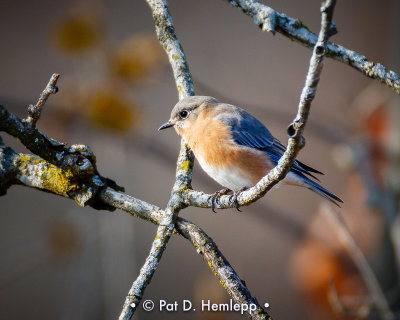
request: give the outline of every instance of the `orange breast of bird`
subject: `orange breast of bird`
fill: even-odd
[[[204,110],[199,116],[188,128],[180,129],[180,133],[193,151],[196,157],[211,166],[219,167],[222,169],[235,170],[243,173],[254,185],[273,167],[266,153],[256,149],[239,145],[233,140],[230,127],[223,122],[215,118],[209,110]]]

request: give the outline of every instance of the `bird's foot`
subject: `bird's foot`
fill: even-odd
[[[211,200],[211,208],[214,213],[216,213],[215,208],[215,204],[218,204],[219,202],[220,197],[224,195],[227,195],[231,190],[227,188],[225,188],[223,189],[218,191],[211,195],[208,199],[209,200]]]
[[[240,191],[236,191],[230,196],[229,200],[233,200],[234,204],[235,204],[235,208],[240,212],[243,212],[239,209],[239,205],[237,199],[240,194],[244,191],[248,189],[249,188],[245,187],[239,190]]]

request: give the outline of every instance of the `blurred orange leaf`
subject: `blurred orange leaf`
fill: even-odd
[[[80,239],[78,231],[75,225],[69,221],[61,219],[55,219],[49,226],[47,235],[48,239],[49,251],[51,258],[55,260],[55,262],[61,262],[65,263],[67,259],[68,260],[77,256],[80,252]]]
[[[328,301],[328,293],[330,289],[330,281],[334,279],[339,295],[345,294],[355,296],[362,294],[364,287],[356,269],[345,253],[336,252],[327,246],[316,242],[316,241],[309,240],[304,242],[294,253],[291,259],[291,272],[293,281],[296,286],[311,302],[328,311],[332,310]]]
[[[82,53],[94,48],[100,41],[102,37],[102,28],[100,22],[96,17],[89,14],[85,15],[71,15],[64,18],[55,26],[55,40],[58,47],[63,51],[69,53]]]
[[[110,68],[112,73],[121,79],[129,82],[142,83],[149,81],[154,74],[154,73],[161,65],[164,60],[164,56],[159,44],[153,35],[134,35],[124,41],[110,57]]]
[[[89,104],[90,108],[89,117],[92,123],[103,128],[119,132],[126,132],[138,121],[138,105],[119,95],[113,93],[101,92],[94,95],[93,96]]]

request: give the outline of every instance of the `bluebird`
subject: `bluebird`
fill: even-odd
[[[192,96],[183,99],[176,104],[171,113],[170,120],[161,126],[159,130],[174,127],[177,133],[187,142],[203,170],[213,179],[226,188],[213,194],[212,207],[213,212],[215,207],[214,200],[218,201],[219,196],[226,194],[230,191],[234,192],[233,196],[238,210],[237,197],[241,192],[253,186],[276,165],[286,149],[269,131],[260,121],[244,110],[236,106],[220,102],[215,98],[207,96]],[[297,186],[305,187],[311,190],[339,206],[338,202],[343,203],[342,199],[313,180],[320,181],[314,174],[323,174],[323,173],[299,161],[295,161],[282,183]]]

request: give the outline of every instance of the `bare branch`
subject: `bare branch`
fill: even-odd
[[[191,76],[182,47],[176,35],[171,16],[169,12],[167,0],[146,0],[152,11],[153,17],[158,38],[161,44],[168,56],[171,65],[180,99],[183,99],[184,97],[194,95],[193,82]]]
[[[197,248],[197,252],[202,255],[203,259],[207,262],[220,281],[223,286],[231,297],[239,304],[245,304],[252,308],[253,311],[246,311],[248,317],[252,319],[271,319],[267,312],[261,307],[256,298],[251,295],[244,283],[238,276],[227,260],[218,249],[213,240],[200,228],[196,225],[188,221],[178,217],[176,227],[179,233],[192,242],[193,245]]]
[[[291,167],[299,150],[305,144],[302,135],[312,101],[314,97],[322,68],[322,64],[327,40],[332,33],[331,22],[335,0],[328,1],[326,6],[321,7],[322,15],[321,31],[311,59],[305,85],[300,98],[297,116],[289,128],[288,133],[290,137],[287,149],[276,167],[254,187],[240,196],[247,204],[260,198],[277,183],[284,178]],[[152,250],[140,272],[139,276],[133,284],[124,304],[120,319],[130,319],[142,297],[144,291],[156,269],[160,259],[170,237],[174,222],[180,210],[187,204],[187,200],[195,199],[190,189],[191,175],[193,164],[193,156],[182,140],[180,155],[178,159],[176,178],[172,194],[169,202],[167,211],[171,213],[164,227],[160,226],[157,232],[162,238],[153,242]],[[171,18],[168,11],[167,2],[163,0],[155,1],[147,0],[152,10],[159,39],[167,53],[171,50],[170,43],[166,41],[171,34],[175,36],[173,45],[179,44],[175,35]],[[178,84],[180,80],[181,73],[175,70],[174,60],[180,58],[168,55],[173,69],[179,93],[180,88]],[[178,51],[183,55],[183,50]],[[186,96],[180,93],[180,97]],[[237,295],[232,298],[238,299]],[[182,201],[186,199],[186,204]]]
[[[144,291],[151,280],[169,240],[174,228],[174,224],[180,210],[186,206],[184,203],[180,194],[182,190],[190,188],[193,164],[193,155],[189,149],[182,140],[181,148],[177,163],[176,176],[174,185],[170,199],[168,204],[164,221],[157,229],[157,234],[153,243],[149,254],[144,265],[141,269],[138,277],[134,282],[126,298],[120,319],[130,319],[134,313],[138,304],[143,296]],[[194,95],[194,91],[191,76],[182,47],[175,33],[171,16],[168,9],[168,4],[166,0],[146,0],[152,11],[157,35],[161,44],[168,55],[173,72],[180,99],[190,95]]]
[[[95,158],[88,147],[79,145],[68,148],[63,144],[54,142],[47,144],[51,140],[36,129],[26,127],[24,121],[20,120],[5,108],[0,107],[0,117],[6,121],[0,122],[0,128],[13,134],[29,146],[35,139],[43,143],[43,149],[38,151],[45,157],[54,160],[59,166],[33,155],[16,153],[10,148],[4,145],[0,138],[0,190],[3,195],[12,184],[19,184],[54,193],[66,197],[74,199],[75,195],[81,193],[82,206],[90,202],[92,206],[103,208],[121,208],[136,216],[160,225],[158,234],[161,234],[160,240],[169,237],[173,228],[171,224],[166,225],[173,214],[140,200],[109,188],[104,188],[96,195],[97,190],[103,185],[100,175],[90,176],[92,167],[87,167],[86,181],[79,176],[84,170],[78,171],[73,167],[68,167],[69,161],[65,161],[64,157],[76,156],[81,160]],[[225,259],[216,259],[223,255],[208,236],[198,227],[187,221],[185,225],[180,228],[185,231],[185,226],[204,233],[196,238],[206,238],[212,242],[213,246],[200,247],[205,259],[216,273],[222,283],[229,283],[230,293],[234,297],[247,297],[247,300],[234,300],[238,303],[252,303],[257,300],[252,297],[243,283],[237,281],[238,277]],[[186,153],[180,156],[178,160],[180,164],[174,189],[176,194],[170,205],[178,204],[180,197],[181,189],[190,186],[191,172],[193,164],[193,156],[189,149],[184,148]],[[151,261],[158,262],[161,257],[158,250],[165,250],[164,246],[155,241],[152,246],[151,257],[142,269],[141,275],[150,270],[147,266],[152,267]],[[151,276],[136,282],[142,294],[145,286],[140,287],[140,283],[149,283]],[[197,233],[193,231],[185,236],[194,243],[192,239]],[[263,310],[257,307],[258,311],[253,315],[263,314]],[[166,228],[169,235],[162,234]],[[224,270],[231,270],[231,273],[223,273]],[[218,264],[222,269],[215,271]],[[180,219],[178,225],[186,220]],[[101,203],[108,205],[108,207],[101,206]],[[150,268],[154,274],[155,268]],[[190,174],[186,174],[187,170],[190,170]],[[82,165],[87,162],[78,162]],[[235,294],[235,290],[241,290]],[[184,141],[181,146],[185,147]]]
[[[58,88],[56,84],[60,74],[53,74],[49,81],[47,85],[41,94],[38,101],[37,101],[36,105],[30,105],[28,109],[28,116],[26,120],[26,124],[27,122],[33,129],[36,125],[36,122],[39,120],[41,113],[42,108],[46,102],[50,94],[54,94],[58,92]]]
[[[191,242],[219,279],[235,302],[241,304],[254,305],[256,309],[253,313],[247,312],[248,316],[253,319],[270,319],[270,317],[259,304],[256,298],[251,295],[243,281],[238,276],[212,239],[199,227],[193,223],[185,219],[178,217],[175,224],[175,228],[174,232],[179,234]],[[162,223],[164,219],[165,212],[159,208],[145,203],[121,192],[117,192],[108,188],[99,192],[99,199],[108,205],[113,206],[134,215],[158,225]]]
[[[5,195],[9,187],[13,184],[17,183],[17,179],[16,177],[18,169],[14,164],[14,158],[16,157],[16,153],[10,148],[4,145],[4,144],[0,136],[0,196]]]
[[[82,161],[79,165],[77,164],[70,167],[60,168],[37,156],[28,154],[16,153],[9,147],[0,144],[0,195],[4,195],[9,187],[14,184],[21,184],[26,186],[43,190],[65,197],[75,200],[80,206],[84,206],[90,203],[99,189],[105,185],[102,181],[99,175],[95,173],[94,168],[89,161]],[[78,167],[79,171],[75,171]]]
[[[255,23],[264,31],[278,32],[289,38],[298,42],[307,47],[311,48],[315,46],[318,41],[318,37],[313,33],[298,19],[294,19],[267,6],[255,0],[227,0],[229,3],[238,8],[253,19]],[[394,90],[398,94],[400,94],[400,75],[386,68],[381,64],[370,61],[364,56],[354,51],[348,49],[340,45],[328,42],[326,48],[326,55],[333,59],[346,64],[359,71],[370,78],[378,80]]]
[[[82,165],[86,168],[88,164],[86,163],[85,158],[89,158],[93,157],[93,153],[87,146],[79,145],[72,146],[68,148],[65,143],[62,143],[48,137],[35,128],[33,128],[23,120],[21,120],[4,107],[0,105],[0,131],[3,131],[18,139],[22,144],[35,154],[47,161],[61,168],[67,168],[76,164],[75,170],[76,169],[78,173]]]
[[[337,234],[338,238],[342,243],[346,249],[349,255],[358,269],[367,287],[374,305],[381,315],[384,320],[393,320],[395,317],[391,310],[384,294],[371,268],[362,252],[356,243],[343,219],[338,212],[334,211],[331,207],[324,205],[322,211],[325,213],[328,220],[332,225],[334,230]]]
[[[300,98],[297,115],[288,129],[289,141],[285,153],[280,159],[277,166],[275,167],[252,188],[239,194],[237,202],[240,206],[249,205],[262,197],[274,186],[286,176],[290,169],[299,151],[304,145],[304,139],[302,136],[308,117],[312,102],[315,96],[320,76],[323,66],[323,59],[325,55],[327,40],[333,34],[332,23],[332,16],[336,0],[330,0],[321,6],[322,17],[321,24],[321,28],[318,39],[314,48],[304,86]],[[185,194],[185,200],[188,205],[203,207],[211,207],[212,203],[211,195],[207,195],[201,192],[189,190]],[[222,196],[219,200],[215,207],[221,209],[235,207],[235,203],[230,196]]]
[[[82,204],[104,204],[121,209],[158,225],[157,233],[148,256],[130,290],[125,302],[120,319],[130,319],[142,297],[156,269],[172,233],[175,232],[190,240],[237,303],[254,304],[257,308],[256,312],[247,314],[251,319],[264,319],[270,317],[261,307],[255,298],[251,296],[244,283],[237,275],[211,238],[201,229],[193,223],[178,217],[179,211],[189,205],[205,207],[211,207],[210,196],[191,189],[191,182],[194,156],[183,140],[177,164],[176,176],[170,200],[165,210],[106,187],[97,172],[93,154],[88,147],[79,145],[68,148],[63,144],[48,138],[34,128],[40,116],[41,109],[50,94],[56,92],[55,85],[59,75],[53,75],[34,108],[30,108],[27,120],[20,120],[0,105],[0,131],[5,131],[18,139],[34,153],[44,159],[29,155],[18,154],[3,144],[0,137],[0,194],[13,184],[20,184],[45,190],[71,198],[71,192],[95,186],[89,197],[85,191]],[[318,39],[299,22],[253,0],[231,0],[230,3],[237,6],[253,18],[265,31],[280,32],[308,46],[314,46],[306,81],[299,102],[297,116],[288,129],[289,139],[287,149],[276,167],[255,186],[238,196],[239,205],[248,205],[260,198],[286,175],[294,161],[297,154],[304,144],[302,134],[307,121],[311,103],[315,95],[323,65],[323,57],[327,54],[358,69],[372,78],[377,78],[399,92],[398,75],[392,72],[382,71],[382,66],[359,60],[366,58],[344,48],[327,42],[329,37],[335,30],[332,19],[335,0],[328,0],[322,7],[322,22]],[[173,72],[180,99],[194,94],[192,80],[183,50],[176,36],[166,0],[147,0],[152,12],[158,37],[169,58]],[[223,196],[216,208],[226,208],[236,206],[227,196]],[[345,50],[336,54],[332,47]],[[50,171],[54,171],[55,176],[48,176]],[[61,180],[67,183],[62,185],[57,184]],[[362,65],[357,67],[356,60]]]
[[[0,158],[2,165],[0,169],[0,178],[7,177],[6,182],[1,181],[0,194],[4,194],[11,185],[16,183],[51,192],[75,200],[80,206],[91,205],[99,188],[109,185],[119,190],[123,189],[115,184],[112,180],[101,177],[97,172],[95,156],[88,146],[76,144],[70,147],[46,136],[24,120],[19,119],[7,109],[0,105],[0,131],[4,131],[18,139],[26,147],[36,155],[22,154],[16,154],[12,149],[0,144]],[[55,82],[51,79],[50,84]],[[42,96],[38,103],[44,98]]]
[[[167,242],[170,238],[174,229],[174,223],[171,223],[167,226],[161,225],[157,228],[157,232],[151,248],[150,253],[140,271],[139,275],[134,282],[127,296],[121,313],[119,319],[121,320],[130,319],[133,315],[137,307],[143,296],[145,290],[147,286],[150,282],[154,273],[157,268],[162,255],[166,247],[163,242]],[[168,216],[172,216],[169,213]]]

